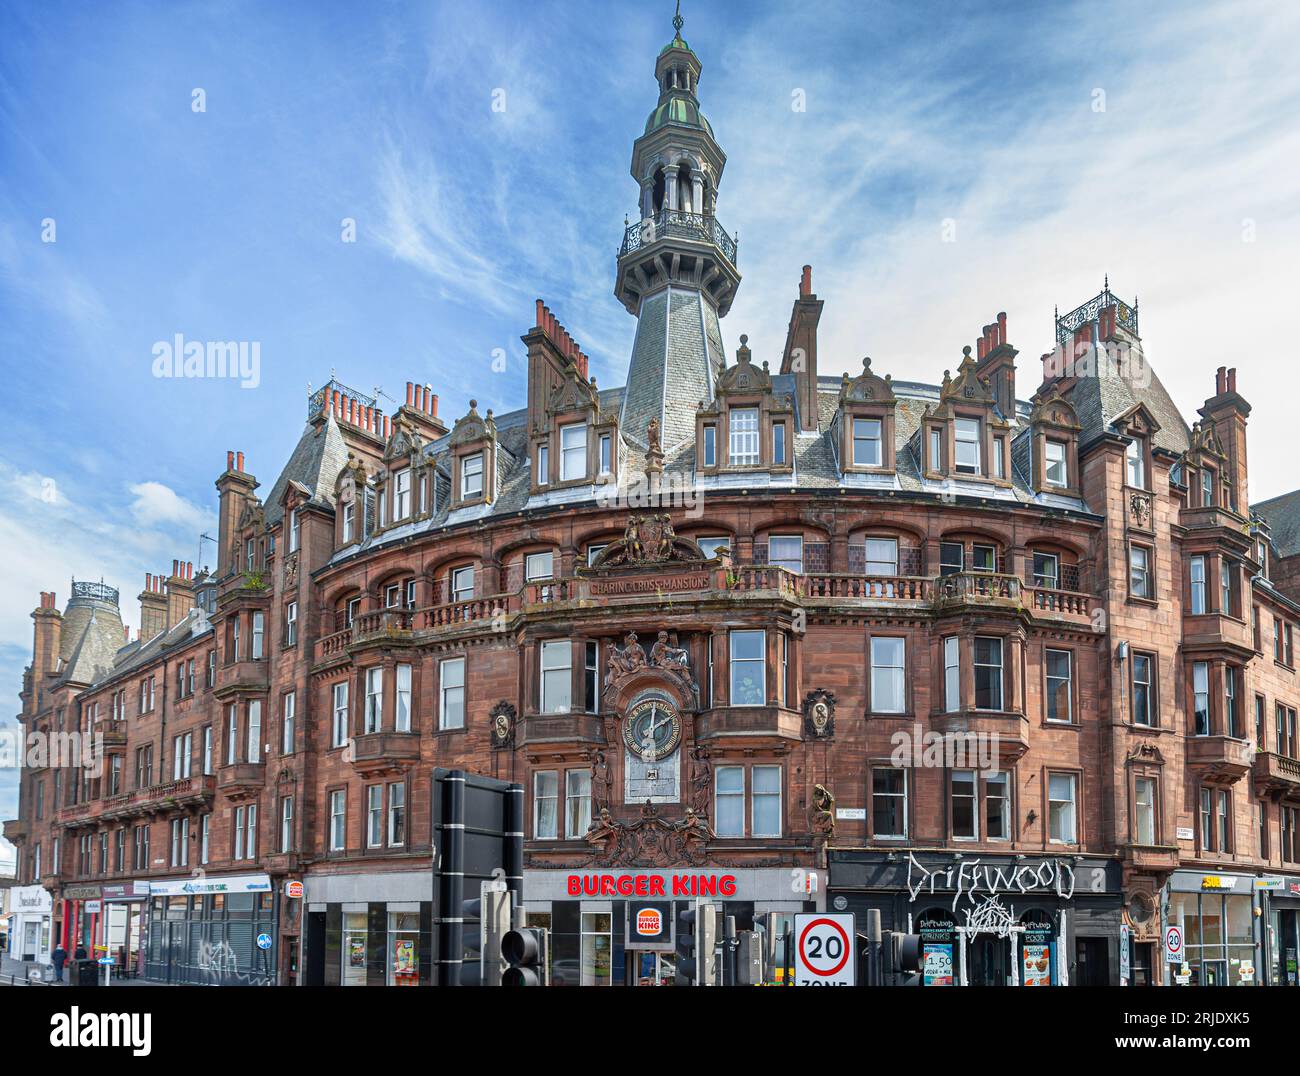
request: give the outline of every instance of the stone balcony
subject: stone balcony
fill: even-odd
[[[98,723],[95,727],[95,734],[100,736],[105,747],[118,747],[125,746],[127,739],[127,722],[123,720],[106,720]]]
[[[1222,783],[1231,783],[1237,781],[1252,768],[1255,752],[1251,741],[1219,735],[1214,736],[1196,736],[1187,738],[1186,759],[1188,766],[1198,771],[1204,780]]]
[[[696,740],[701,744],[730,745],[742,744],[762,747],[799,742],[803,736],[803,716],[799,711],[775,705],[760,706],[730,706],[718,707],[700,712],[695,721]]]
[[[517,735],[520,746],[536,749],[550,747],[559,748],[565,745],[605,745],[606,741],[603,718],[598,714],[574,711],[567,713],[530,715],[519,724]]]
[[[213,799],[216,786],[216,777],[209,775],[203,775],[152,785],[101,801],[100,817],[107,820],[163,814],[181,807],[209,806]]]
[[[1179,867],[1182,852],[1177,845],[1151,845],[1136,843],[1120,844],[1120,850],[1123,857],[1134,870],[1159,874],[1171,872]]]
[[[25,819],[11,819],[3,822],[3,835],[6,840],[12,843],[18,843],[26,839],[29,834],[29,825]]]
[[[1258,751],[1255,755],[1252,771],[1252,780],[1258,795],[1273,794],[1284,796],[1300,797],[1300,761],[1271,751]]]
[[[988,751],[984,745],[996,746],[996,761],[1001,766],[1009,766],[1026,753],[1029,747],[1029,721],[1025,714],[1009,711],[966,710],[949,713],[932,713],[928,731],[939,733],[950,742],[954,750],[962,748],[966,753]],[[972,767],[979,762],[977,758],[969,760]]]
[[[258,693],[266,691],[269,686],[269,662],[263,658],[255,660],[249,659],[241,660],[218,666],[214,695],[219,698],[239,693]]]
[[[256,797],[264,788],[266,764],[261,762],[238,762],[222,766],[217,776],[217,789],[230,800],[235,801]]]
[[[374,776],[382,774],[402,772],[421,759],[420,735],[414,732],[400,732],[389,730],[356,735],[352,741],[351,760],[354,770],[362,776]]]

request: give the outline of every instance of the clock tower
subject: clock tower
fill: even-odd
[[[632,150],[631,173],[640,190],[636,218],[628,221],[617,263],[616,295],[638,322],[619,427],[634,450],[648,450],[647,426],[655,419],[665,455],[695,438],[695,411],[701,401],[712,401],[715,379],[726,366],[719,321],[728,312],[741,278],[736,268],[737,238],[726,231],[716,216],[719,189],[726,158],[699,106],[698,87],[702,63],[681,35],[683,20],[679,11],[674,18],[675,36],[660,52],[654,69],[660,96]]]

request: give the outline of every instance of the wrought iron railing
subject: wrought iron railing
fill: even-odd
[[[72,597],[104,601],[117,605],[119,600],[119,590],[102,582],[78,582],[74,580],[72,584]]]
[[[1117,298],[1110,290],[1107,282],[1101,293],[1092,299],[1066,314],[1056,316],[1056,339],[1058,344],[1068,341],[1079,327],[1097,319],[1101,311],[1113,306],[1117,308],[1117,324],[1138,336],[1138,308],[1136,302],[1130,305]]]
[[[682,238],[713,244],[733,266],[737,264],[738,238],[729,235],[714,216],[675,210],[661,210],[657,216],[634,222],[627,227],[620,251],[620,257],[633,252],[664,237]]]
[[[326,385],[310,394],[308,400],[307,416],[308,422],[329,405],[335,391],[342,397],[355,400],[361,407],[376,407],[378,402],[376,398],[345,385],[333,377]]]

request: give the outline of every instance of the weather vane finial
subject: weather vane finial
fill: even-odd
[[[672,21],[677,35],[679,36],[682,28],[684,24],[684,20],[680,12],[680,0],[677,0],[675,16]]]

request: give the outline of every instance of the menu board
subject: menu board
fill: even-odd
[[[932,944],[923,945],[923,985],[928,986],[953,986],[953,947],[949,944]]]

